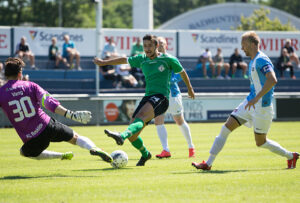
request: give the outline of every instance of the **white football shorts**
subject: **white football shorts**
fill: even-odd
[[[170,95],[169,102],[169,107],[167,111],[167,113],[170,113],[172,115],[179,115],[183,113],[183,106],[182,101],[182,97],[180,94],[176,97],[171,97]]]
[[[231,114],[239,120],[239,118],[245,121],[242,124],[250,128],[253,126],[254,130],[254,132],[263,134],[267,134],[271,125],[274,113],[273,110],[273,106],[271,105],[267,107],[262,107],[257,104],[256,103],[255,108],[254,110],[252,106],[250,110],[244,108],[248,102],[246,98]]]

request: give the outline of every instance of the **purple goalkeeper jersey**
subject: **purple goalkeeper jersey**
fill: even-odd
[[[38,136],[43,131],[50,121],[50,117],[41,109],[42,102],[44,102],[45,96],[49,93],[35,83],[27,81],[15,80],[9,80],[5,85],[0,88],[0,105],[17,132],[20,137],[24,143],[33,138]],[[52,102],[52,112],[60,103],[54,99],[56,101]]]

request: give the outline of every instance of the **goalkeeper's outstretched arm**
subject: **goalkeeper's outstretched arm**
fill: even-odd
[[[90,122],[91,118],[92,118],[91,113],[90,111],[72,111],[67,109],[60,105],[55,109],[55,113],[56,113],[63,116],[67,118],[81,123],[86,124],[89,122]]]
[[[61,105],[59,101],[52,97],[49,93],[44,93],[41,100],[42,105],[47,109],[52,112],[58,114],[67,118],[81,123],[86,124],[91,120],[92,116],[90,111],[72,111],[67,109]]]

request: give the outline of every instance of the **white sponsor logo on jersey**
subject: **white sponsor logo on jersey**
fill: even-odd
[[[158,70],[161,72],[163,72],[165,69],[166,68],[162,65],[158,67]]]

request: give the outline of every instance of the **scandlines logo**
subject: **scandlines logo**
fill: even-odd
[[[33,30],[30,30],[29,33],[32,40],[34,40],[37,35],[38,32]]]
[[[194,42],[196,42],[199,36],[199,34],[193,33],[192,36]]]

